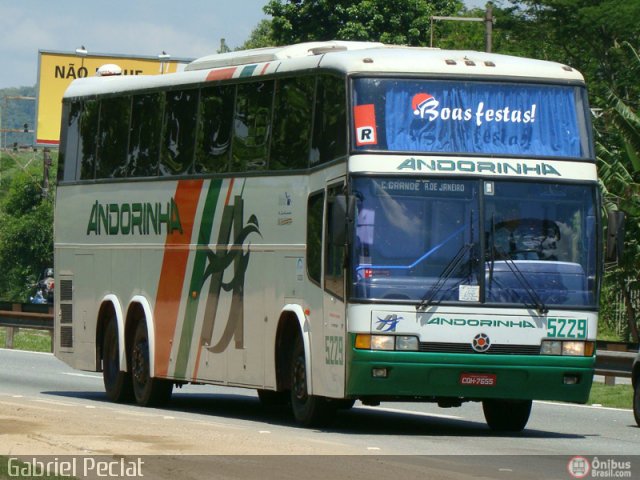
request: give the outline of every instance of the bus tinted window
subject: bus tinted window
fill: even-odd
[[[233,116],[235,88],[231,86],[208,87],[201,91],[198,138],[197,142],[195,168],[197,173],[215,172],[220,173],[227,172],[229,168],[229,157]]]
[[[95,173],[96,140],[99,123],[99,111],[100,103],[96,100],[90,100],[85,102],[84,108],[81,117],[80,130],[81,140],[81,145],[79,149],[79,154],[81,159],[80,179],[95,179]]]
[[[96,178],[103,178],[122,177],[126,175],[125,162],[127,155],[128,132],[131,113],[131,96],[102,99],[100,113],[100,127],[98,139],[96,170]]]
[[[341,246],[336,245],[334,238],[335,233],[333,230],[334,223],[332,219],[333,212],[333,208],[327,208],[327,214],[325,232],[326,236],[325,243],[325,252],[324,273],[325,289],[332,294],[342,299],[344,292],[344,279],[345,249]],[[344,189],[343,185],[336,185],[331,187],[327,191],[327,203],[329,207],[336,197],[342,193]]]
[[[308,200],[307,229],[307,272],[310,279],[320,285],[321,281],[322,235],[324,196],[324,191],[310,195]]]
[[[166,98],[166,105],[164,117],[164,132],[161,152],[160,175],[178,175],[191,173],[194,154],[198,99],[198,90],[180,91],[168,92]]]
[[[232,150],[232,171],[237,172],[261,170],[266,167],[268,151],[273,93],[273,81],[267,82],[255,82],[237,85],[236,109],[234,119],[234,134]]]
[[[330,161],[346,154],[346,98],[344,80],[337,77],[327,76],[319,76],[317,84],[313,138],[310,159],[311,166]]]
[[[127,176],[139,177],[154,176],[158,175],[158,163],[164,96],[158,92],[153,94],[137,95],[132,98],[131,129],[127,165]]]
[[[63,105],[60,153],[58,163],[58,181],[74,181],[78,162],[79,134],[80,120],[83,104],[77,101],[76,102],[66,103]]]
[[[273,137],[270,156],[269,170],[274,170],[307,168],[308,163],[310,135],[312,122],[312,101],[315,82],[313,77],[303,77],[279,80],[276,85],[276,90],[273,129]]]

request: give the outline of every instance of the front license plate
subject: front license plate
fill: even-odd
[[[491,387],[497,385],[497,376],[494,374],[466,373],[462,373],[459,379],[459,383],[462,385],[472,386]]]

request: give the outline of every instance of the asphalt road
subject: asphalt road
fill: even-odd
[[[51,355],[0,349],[0,455],[23,454],[166,455],[153,462],[161,464],[171,458],[174,466],[188,459],[191,478],[200,478],[199,468],[211,478],[253,478],[272,478],[264,472],[274,473],[273,478],[289,478],[296,471],[295,478],[434,478],[569,478],[566,465],[575,456],[604,459],[632,456],[633,477],[640,479],[640,429],[634,423],[632,411],[536,401],[526,430],[518,434],[495,434],[486,427],[480,404],[471,403],[452,409],[442,409],[430,404],[386,404],[373,408],[357,404],[351,411],[339,413],[331,426],[319,430],[297,428],[287,411],[271,411],[261,408],[254,391],[207,386],[189,386],[175,390],[171,404],[165,409],[143,409],[133,405],[119,405],[108,402],[104,393],[100,374],[72,370]],[[48,418],[56,425],[64,425],[64,435],[46,423]],[[216,461],[218,476],[211,476],[210,461]],[[11,426],[23,424],[28,434]],[[276,460],[261,455],[287,455]],[[181,457],[185,454],[208,455],[204,457]],[[97,440],[96,429],[106,431]],[[256,464],[273,466],[256,468]]]

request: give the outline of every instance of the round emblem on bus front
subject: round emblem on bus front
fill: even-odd
[[[472,345],[473,350],[480,353],[483,353],[489,350],[491,343],[489,337],[485,333],[480,333],[473,338]]]

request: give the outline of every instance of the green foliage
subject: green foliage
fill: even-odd
[[[331,1],[327,0],[271,0],[264,8],[265,13],[272,15],[272,36],[277,45],[282,45],[310,41],[337,40],[368,41],[379,41],[390,44],[429,45],[430,16],[435,15],[451,15],[462,8],[461,2],[454,0],[397,0],[393,2],[382,0],[364,0],[360,1],[346,0]]]
[[[602,407],[632,409],[633,393],[633,387],[629,384],[614,385],[612,386],[606,385],[599,383],[594,383],[588,400],[588,404],[595,405],[601,405]]]
[[[273,39],[272,26],[272,20],[263,19],[253,30],[249,38],[238,50],[243,50],[267,47],[275,45],[275,40]]]
[[[14,335],[13,342],[13,348],[19,350],[23,350],[39,352],[51,352],[51,336],[49,332],[41,330],[27,329],[22,328]],[[6,340],[7,330],[6,328],[0,328],[0,348],[4,348]]]
[[[637,81],[637,76],[628,71],[628,58],[616,48],[624,42],[630,42],[637,47],[640,36],[640,2],[623,0],[510,0],[517,28],[511,31],[516,39],[528,45],[533,57],[553,60],[573,66],[584,74],[590,87],[592,104],[599,105],[606,102],[606,93],[608,89],[616,91],[636,92],[636,98],[640,87]]]
[[[49,194],[49,199],[42,199],[42,156],[25,155],[12,157],[17,165],[23,166],[31,159],[31,164],[26,168],[16,168],[11,173],[10,180],[3,184],[3,194],[0,200],[0,274],[0,298],[9,301],[27,301],[33,285],[46,267],[53,267],[53,193]],[[55,165],[51,171],[55,171]]]

